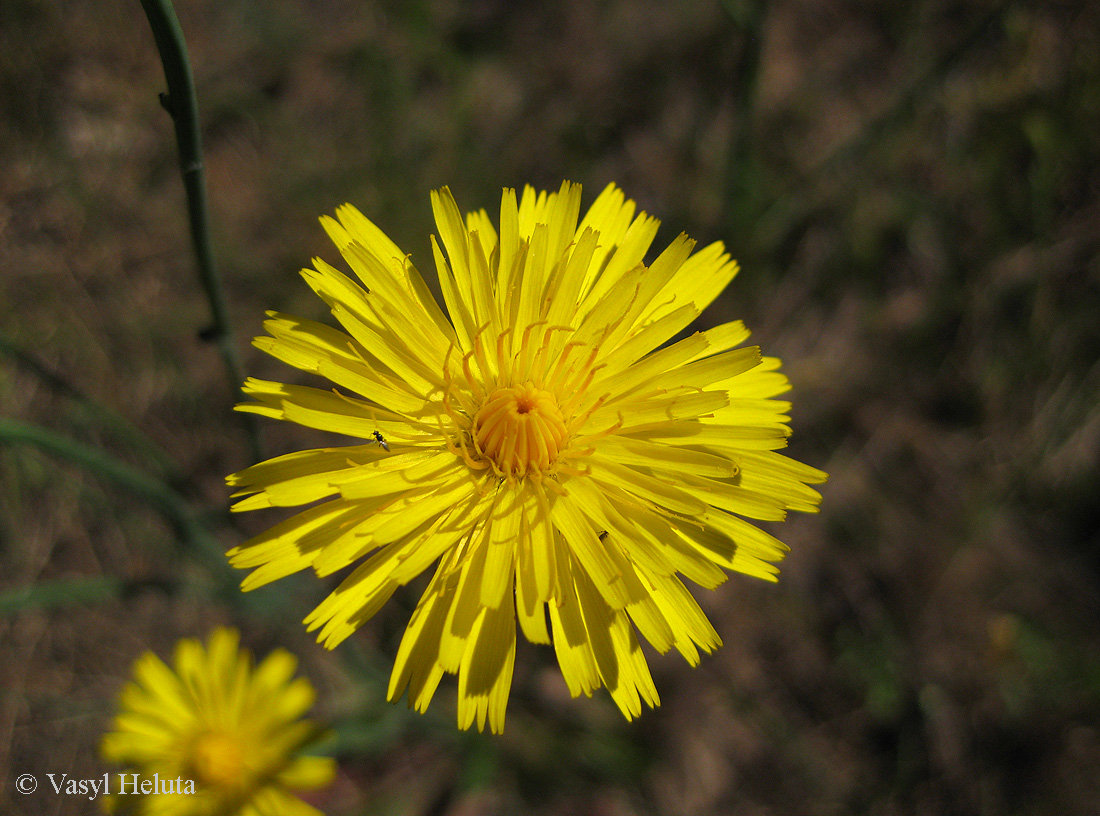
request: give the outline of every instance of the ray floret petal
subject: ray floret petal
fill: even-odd
[[[239,510],[312,505],[228,553],[234,566],[253,570],[242,586],[250,589],[310,567],[320,576],[355,567],[305,621],[331,649],[371,618],[401,585],[434,568],[398,649],[388,695],[425,711],[444,674],[458,674],[458,725],[502,731],[515,658],[517,626],[532,643],[552,643],[566,683],[574,697],[605,686],[627,719],[659,701],[637,634],[662,653],[675,648],[693,665],[721,642],[681,578],[712,589],[732,570],[773,581],[786,546],[745,519],[779,521],[790,510],[815,512],[824,472],[779,454],[789,438],[787,382],[775,358],[763,357],[740,320],[674,340],[718,296],[739,270],[720,242],[699,249],[683,234],[647,262],[659,223],[609,184],[582,217],[580,186],[566,182],[554,193],[504,189],[497,223],[483,210],[463,216],[447,187],[430,195],[438,233],[430,240],[446,316],[410,258],[350,204],[321,221],[357,281],[320,260],[301,274],[330,308],[339,328],[272,312],[257,347],[288,364],[328,379],[328,390],[249,379],[242,410],[360,439],[360,444],[286,454],[229,476]]]

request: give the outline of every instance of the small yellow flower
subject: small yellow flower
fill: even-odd
[[[503,191],[498,231],[484,210],[463,218],[448,188],[431,195],[442,246],[432,237],[433,253],[450,320],[443,314],[407,255],[349,204],[321,222],[364,288],[318,258],[303,274],[344,330],[274,312],[256,346],[295,367],[324,376],[339,388],[331,391],[250,379],[244,389],[257,400],[237,408],[364,440],[364,444],[291,453],[254,466],[228,478],[241,500],[234,510],[314,505],[228,553],[234,566],[255,569],[242,583],[246,591],[308,567],[323,577],[363,561],[306,620],[332,648],[370,618],[400,586],[437,564],[399,648],[388,693],[394,701],[408,689],[409,705],[425,711],[444,672],[458,675],[458,726],[502,731],[515,654],[516,620],[528,641],[553,644],[566,682],[574,697],[605,685],[627,719],[660,702],[635,633],[636,629],[661,653],[675,647],[692,665],[721,642],[679,576],[711,589],[725,580],[727,568],[773,581],[786,546],[742,518],[780,521],[788,510],[815,511],[821,496],[806,484],[824,481],[826,474],[774,452],[787,444],[789,403],[773,399],[790,388],[777,360],[740,346],[750,334],[741,322],[727,323],[659,348],[691,323],[739,271],[719,242],[692,254],[695,243],[682,234],[648,266],[643,262],[659,225],[610,184],[580,219],[580,186],[566,182],[557,193]]]
[[[314,691],[307,678],[294,678],[298,660],[288,652],[277,648],[254,669],[250,653],[239,651],[239,632],[221,627],[213,632],[205,649],[198,640],[186,639],[178,642],[172,669],[150,651],[134,662],[134,680],[123,688],[113,729],[102,738],[101,756],[127,769],[123,774],[110,774],[106,809],[113,813],[149,816],[319,816],[320,812],[290,792],[317,789],[329,784],[335,775],[335,760],[297,754],[321,735],[316,723],[301,718],[314,702]]]

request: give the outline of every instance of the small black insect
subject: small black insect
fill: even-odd
[[[604,530],[603,530],[599,532],[598,537],[600,541],[604,541],[607,537],[608,535],[608,531]]]
[[[378,443],[381,447],[381,448],[387,452],[391,451],[390,450],[388,443],[379,431],[375,430],[373,433],[373,441]]]

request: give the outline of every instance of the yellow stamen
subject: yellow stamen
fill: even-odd
[[[477,451],[491,461],[496,471],[507,477],[519,477],[529,474],[541,476],[553,466],[568,439],[566,424],[554,397],[550,392],[527,385],[498,388],[492,393],[475,416],[472,431]]]

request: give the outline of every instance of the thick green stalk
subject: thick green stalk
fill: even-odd
[[[178,147],[181,172],[186,193],[191,236],[201,282],[212,312],[212,325],[202,336],[216,342],[234,391],[240,393],[243,376],[230,325],[223,285],[215,264],[211,244],[201,140],[196,93],[182,30],[170,0],[142,0],[142,6],[150,23],[165,73],[169,93],[162,96],[162,103],[173,119]],[[243,415],[253,460],[263,459],[257,427],[251,415]]]

